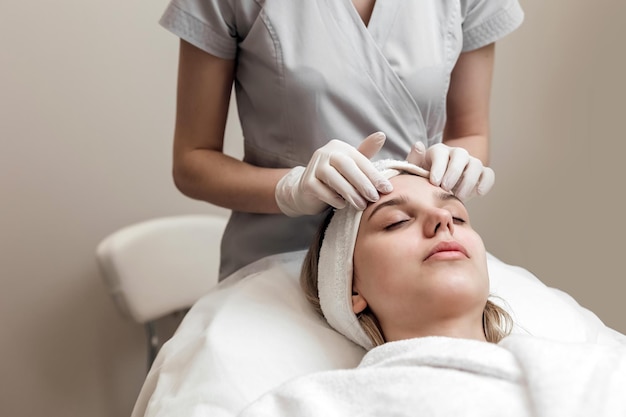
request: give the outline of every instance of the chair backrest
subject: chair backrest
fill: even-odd
[[[122,313],[140,323],[145,323],[174,312],[188,308],[218,282],[218,271],[220,256],[220,242],[227,220],[227,216],[217,215],[185,215],[159,218],[131,225],[117,231],[102,240],[96,251],[97,258],[105,283],[117,305]]]

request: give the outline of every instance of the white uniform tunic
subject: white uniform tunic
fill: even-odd
[[[446,99],[451,73],[460,53],[492,43],[517,28],[524,18],[518,0],[377,0],[368,25],[364,24],[350,0],[172,0],[161,20],[163,26],[188,42],[218,57],[237,60],[235,80],[236,97],[244,139],[244,160],[256,166],[281,168],[307,164],[313,152],[331,139],[340,139],[356,146],[368,135],[380,129],[389,138],[377,158],[392,157],[404,160],[413,142],[422,141],[428,146],[441,141],[446,118]],[[222,241],[222,261],[220,273],[222,278],[243,266],[268,255],[308,248],[321,216],[290,218],[286,216],[233,212]]]

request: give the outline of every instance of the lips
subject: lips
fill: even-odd
[[[458,243],[453,241],[447,242],[441,242],[434,246],[424,260],[425,261],[431,258],[451,259],[466,258],[470,258],[466,250],[463,246]]]

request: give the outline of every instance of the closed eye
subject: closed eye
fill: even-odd
[[[464,218],[457,217],[453,217],[453,222],[460,224],[462,224],[466,223],[466,220],[462,219]]]
[[[404,219],[399,221],[398,221],[391,224],[385,227],[384,226],[384,230],[392,230],[397,228],[404,223],[408,221],[408,219]]]

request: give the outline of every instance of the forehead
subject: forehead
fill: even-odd
[[[394,198],[400,195],[409,196],[423,202],[432,201],[435,196],[445,193],[440,187],[432,185],[428,178],[410,174],[401,174],[389,179],[393,186],[393,190],[390,194],[382,195],[379,201],[373,205],[383,202],[388,199]]]
[[[400,174],[393,177],[389,180],[394,186],[394,191],[390,195],[395,193],[397,191],[404,191],[412,189],[419,189],[426,190],[430,189],[432,191],[438,190],[440,188],[435,186],[430,183],[429,179],[420,176],[409,174]]]
[[[459,204],[464,205],[450,193],[437,186],[432,185],[428,179],[423,177],[410,174],[401,174],[389,179],[394,186],[392,193],[381,195],[380,201],[370,204],[366,209],[364,214],[369,212],[378,211],[378,207],[391,205],[395,206],[409,202],[440,206],[443,201],[458,201]]]

